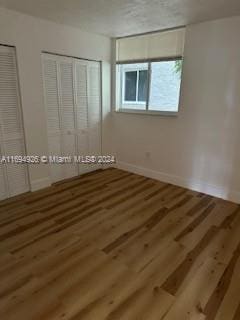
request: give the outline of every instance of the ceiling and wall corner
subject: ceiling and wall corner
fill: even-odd
[[[81,28],[88,31],[106,35],[112,37],[117,37],[148,32],[180,26],[232,16],[240,15],[240,0],[146,0],[69,0],[20,0],[0,0],[0,6],[34,16],[51,20],[55,22]]]

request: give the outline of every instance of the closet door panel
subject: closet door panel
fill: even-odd
[[[89,150],[88,121],[88,103],[87,80],[87,74],[88,70],[86,61],[75,61],[75,87],[76,99],[75,103],[76,121],[77,143],[77,152],[78,156],[85,156],[89,154]],[[79,173],[81,174],[89,171],[89,165],[83,163],[78,165]]]
[[[64,151],[64,155],[63,156],[67,157],[71,157],[73,158],[76,154],[76,152],[74,151],[76,147],[75,135],[63,135],[62,138],[62,146]],[[77,166],[75,163],[67,163],[63,165],[63,170],[64,178],[67,179],[78,175]]]
[[[61,139],[60,135],[53,135],[49,137],[48,136],[49,152],[49,156],[53,157],[57,157],[61,156]],[[57,182],[63,179],[64,179],[63,170],[62,171],[62,166],[56,163],[50,163],[50,170],[51,178],[52,182]]]
[[[74,104],[74,97],[73,62],[70,58],[69,61],[61,61],[59,65],[60,71],[60,104],[61,124],[62,146],[62,156],[72,156],[76,155],[75,119]],[[70,164],[64,164],[64,177],[65,179],[73,177],[78,175],[77,165],[74,163]]]
[[[1,130],[0,135],[1,152],[5,155],[14,156],[22,156],[26,155],[23,127],[18,82],[15,49],[1,46],[0,49],[0,126]],[[27,166],[23,164],[4,164],[5,172],[5,185],[7,185],[8,194],[6,195],[9,197],[28,191],[29,189]]]
[[[15,56],[15,52],[13,48],[7,48],[5,52],[4,47],[0,52],[0,105],[1,127],[3,138],[3,140],[13,138],[23,138],[23,132],[21,115],[20,106],[17,75]]]
[[[47,117],[48,137],[48,141],[49,155],[53,157],[54,156],[61,156],[61,128],[60,119],[58,81],[58,66],[56,61],[51,57],[44,56],[43,61],[44,80],[45,102]],[[51,178],[52,182],[56,182],[63,179],[62,168],[59,164],[50,163],[50,170]]]
[[[71,131],[74,133],[75,126],[74,123],[74,98],[73,77],[73,66],[71,61],[69,62],[60,62],[60,86],[61,108],[61,129],[64,131]]]
[[[101,95],[100,72],[100,63],[96,62],[90,62],[88,70],[88,104],[89,134],[89,150],[90,154],[98,156],[101,155]],[[102,166],[101,165],[93,165],[92,168],[96,169]]]
[[[6,164],[7,177],[8,183],[8,187],[10,195],[13,196],[29,191],[28,181],[27,168],[27,164],[18,164],[8,163],[10,164]],[[20,140],[15,139],[17,140],[9,140],[5,145],[5,152],[6,156],[19,155],[23,155],[24,145],[24,144],[23,140],[19,139]]]
[[[45,58],[43,62],[44,70],[44,79],[45,95],[45,99],[47,115],[48,133],[51,134],[60,134],[60,125],[59,106],[58,87],[57,68],[57,64],[55,60]]]

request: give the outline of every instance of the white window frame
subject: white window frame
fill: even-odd
[[[182,80],[180,86],[180,91],[178,105],[178,111],[173,111],[149,110],[149,101],[151,78],[151,63],[156,62],[163,62],[181,60],[183,61],[183,56],[175,56],[158,59],[143,60],[133,61],[122,61],[117,62],[115,66],[115,70],[117,71],[117,65],[121,66],[122,70],[120,70],[120,75],[116,71],[116,83],[115,81],[116,86],[115,90],[116,94],[116,101],[115,110],[116,112],[144,114],[166,116],[176,116],[179,114],[182,88]],[[147,82],[148,80],[147,93],[147,102],[133,102],[125,101],[124,96],[125,98],[125,72],[130,71],[137,71],[140,70],[148,70],[148,77]],[[142,64],[148,64],[148,67],[137,67],[139,68],[133,67],[129,67],[129,64]],[[146,105],[146,109],[138,109],[130,106],[137,106],[137,105],[141,106]],[[136,90],[136,97],[137,99],[138,90]],[[127,63],[128,67],[123,68]],[[139,77],[137,77],[138,82]]]
[[[138,101],[139,85],[139,75],[140,71],[147,71],[148,73],[148,64],[147,66],[137,67],[124,67],[124,65],[122,65],[122,74],[123,78],[122,78],[120,86],[121,86],[122,98],[122,105],[144,105],[148,102],[142,101]],[[131,101],[125,100],[125,92],[126,74],[128,72],[137,72],[136,92],[136,97],[135,101]]]

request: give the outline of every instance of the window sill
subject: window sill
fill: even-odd
[[[116,113],[124,113],[133,114],[150,115],[158,116],[171,117],[177,117],[179,113],[179,112],[160,111],[149,110],[146,110],[122,109],[123,108],[115,110]]]

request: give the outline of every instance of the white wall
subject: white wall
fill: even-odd
[[[162,180],[187,187],[235,201],[240,202],[240,66],[240,43],[239,39],[240,17],[235,17],[221,20],[203,23],[187,27],[185,50],[185,57],[183,71],[181,104],[178,118],[119,113],[113,113],[113,146],[118,162],[118,167],[140,173]],[[150,152],[150,158],[146,153]]]
[[[46,118],[44,104],[42,81],[41,51],[45,51],[96,60],[101,60],[103,68],[103,113],[106,124],[103,131],[104,135],[108,134],[108,124],[107,115],[110,109],[110,74],[111,52],[111,40],[105,37],[85,32],[75,28],[60,25],[4,9],[0,9],[0,44],[16,46],[19,74],[23,113],[27,151],[28,155],[43,155],[47,154],[47,145]],[[50,184],[48,165],[34,165],[29,168],[31,187],[34,190],[44,187]]]

